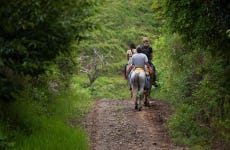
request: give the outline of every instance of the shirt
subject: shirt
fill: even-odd
[[[144,68],[146,63],[148,62],[148,59],[146,55],[142,53],[137,53],[133,55],[131,60],[131,64],[133,64],[137,69],[137,67]]]
[[[152,48],[148,45],[149,46],[142,46],[142,50],[143,52],[147,57],[149,61],[151,60],[151,56],[153,52]]]
[[[129,64],[130,66],[131,62],[131,59],[133,55],[137,53],[136,49],[132,49],[132,52],[131,49],[129,49],[128,51],[127,49],[127,54],[129,57],[128,65]]]

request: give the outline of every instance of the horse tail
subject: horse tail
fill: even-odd
[[[139,78],[139,72],[135,72],[134,79],[135,82],[138,82]]]
[[[134,79],[134,83],[136,83],[139,89],[140,84],[139,86],[139,80],[140,72],[135,72]]]

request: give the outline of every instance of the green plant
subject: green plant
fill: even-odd
[[[130,98],[128,82],[123,78],[119,76],[109,76],[107,77],[102,77],[98,78],[98,79],[93,85],[90,89],[92,93],[92,95],[96,98]]]

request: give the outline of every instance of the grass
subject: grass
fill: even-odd
[[[117,76],[99,77],[95,82],[91,89],[92,93],[95,98],[130,98],[129,90],[129,86],[128,85],[127,80],[125,80],[122,76],[118,76],[117,74]]]
[[[2,126],[5,124],[0,123],[0,140],[4,139],[0,143],[0,148],[6,149],[29,150],[33,149],[34,150],[66,150],[64,149],[73,150],[89,150],[89,141],[86,130],[80,127],[72,127],[69,122],[74,119],[76,120],[87,113],[91,108],[94,102],[90,94],[89,89],[85,88],[81,88],[81,80],[77,78],[73,78],[70,88],[68,90],[56,92],[57,93],[47,94],[45,87],[33,89],[34,88],[29,87],[22,92],[17,98],[16,101],[12,102],[9,106],[8,115],[10,121],[8,126]],[[8,133],[7,135],[4,133]]]
[[[48,120],[42,120],[43,126],[42,124],[42,128],[34,132],[29,137],[27,136],[18,137],[16,146],[18,150],[32,150],[30,149],[37,150],[63,150],[67,149],[70,150],[88,150],[89,148],[87,135],[85,131],[83,129],[79,128],[72,128],[64,123],[60,121]]]

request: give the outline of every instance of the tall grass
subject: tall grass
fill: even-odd
[[[16,101],[11,102],[7,105],[8,110],[6,114],[8,118],[8,122],[4,124],[0,123],[0,139],[5,141],[7,143],[0,142],[0,148],[7,149],[32,150],[49,150],[53,149],[58,150],[62,150],[66,149],[71,150],[89,150],[89,140],[86,131],[78,125],[71,123],[71,120],[77,120],[86,113],[90,110],[93,103],[89,90],[86,88],[81,88],[80,85],[81,80],[74,78],[71,82],[70,87],[65,89],[54,92],[55,91],[50,92],[46,86],[39,87],[35,87],[29,86],[25,89],[17,96]]]
[[[130,98],[128,82],[121,76],[117,76],[119,75],[115,76],[100,77],[96,80],[94,84],[91,88],[92,94],[95,98]]]
[[[18,136],[17,139],[17,143],[16,145],[17,149],[22,150],[32,150],[30,149],[37,150],[66,150],[64,149],[73,150],[88,150],[89,148],[87,135],[85,131],[83,129],[79,128],[72,128],[64,123],[60,121],[56,121],[48,119],[43,119],[41,123],[42,123],[42,127],[38,130],[33,132],[29,137],[24,135],[25,136]]]

